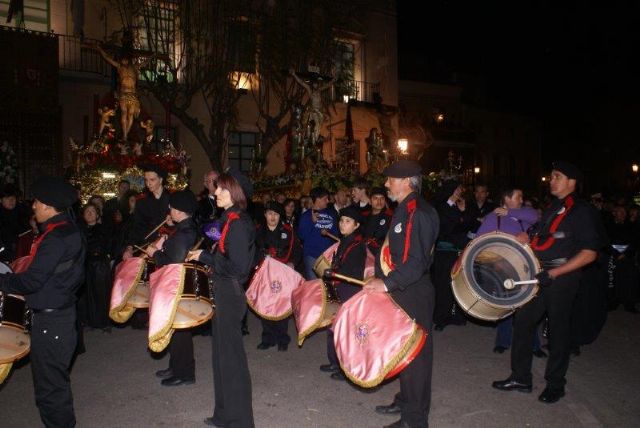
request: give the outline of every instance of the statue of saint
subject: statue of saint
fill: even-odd
[[[141,121],[140,123],[141,129],[142,127],[145,131],[145,141],[148,145],[153,140],[154,136],[154,133],[153,135],[155,125],[152,119],[148,119],[145,121]]]
[[[293,69],[289,69],[289,73],[305,90],[309,97],[310,110],[309,113],[309,124],[313,121],[312,136],[312,143],[316,142],[320,133],[320,129],[324,121],[324,116],[321,96],[323,91],[331,87],[335,81],[335,77],[323,84],[319,84],[318,81],[311,81],[310,84],[307,83],[297,75]]]

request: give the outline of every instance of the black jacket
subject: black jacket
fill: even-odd
[[[75,295],[77,290],[84,281],[85,244],[81,233],[73,221],[65,214],[58,214],[39,226],[42,232],[57,223],[64,222],[46,234],[40,243],[36,253],[31,264],[25,272],[0,275],[0,291],[24,295],[28,306],[33,309],[54,309],[63,308],[73,305],[76,299]]]
[[[174,263],[183,263],[189,251],[196,241],[198,232],[194,220],[190,217],[177,223],[175,232],[164,242],[161,250],[154,253],[153,258],[158,267]]]
[[[203,251],[200,256],[199,260],[213,268],[213,276],[228,279],[236,279],[241,285],[247,280],[254,265],[255,249],[255,226],[249,215],[233,205],[224,212],[221,218],[222,226],[222,235],[212,253]]]
[[[366,252],[366,244],[361,235],[352,234],[340,240],[341,241],[332,259],[331,268],[337,273],[360,280],[364,280],[364,271],[367,253]],[[339,281],[334,284],[339,298],[342,304],[362,289],[363,287],[342,281]]]
[[[382,279],[391,295],[411,317],[415,318],[421,323],[431,322],[423,318],[426,306],[434,291],[429,276],[434,246],[438,235],[439,221],[436,210],[414,192],[404,199],[397,207],[392,218],[387,236],[388,242],[388,250],[384,244],[376,260],[376,277]],[[384,274],[381,263],[384,258],[393,269],[386,275]]]
[[[143,244],[145,240],[145,236],[165,220],[169,210],[169,191],[164,188],[161,197],[156,199],[154,195],[147,191],[141,198],[137,200],[133,216],[133,227],[127,243],[129,245],[135,244],[139,245]],[[147,239],[150,241],[157,239],[157,232]]]
[[[295,266],[299,263],[302,257],[301,245],[292,228],[290,225],[280,222],[272,232],[267,226],[259,225],[256,231],[256,264],[268,255],[283,263],[291,263]]]

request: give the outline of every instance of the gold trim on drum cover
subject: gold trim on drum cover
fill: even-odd
[[[0,386],[4,382],[8,375],[12,367],[13,363],[14,362],[10,362],[12,363],[0,364]]]
[[[344,373],[350,381],[364,388],[372,388],[384,381],[388,373],[396,367],[407,355],[412,348],[417,344],[421,337],[423,330],[426,336],[425,340],[429,340],[428,333],[425,328],[419,328],[414,318],[412,320],[412,332],[410,337],[406,344],[402,348],[383,368],[380,374],[370,381],[363,381],[357,378],[347,371],[340,361],[339,363]],[[410,316],[395,301],[390,295],[388,295],[393,304],[408,317]]]
[[[178,304],[184,288],[184,283],[186,275],[186,269],[185,265],[181,265],[180,270],[181,270],[180,279],[172,305],[170,312],[169,321],[155,334],[149,337],[148,342],[148,347],[155,352],[161,352],[167,347],[174,332],[173,325],[173,321],[176,315]]]
[[[304,331],[298,333],[298,346],[301,347],[306,337],[312,333],[316,330],[326,327],[329,324],[324,324],[325,320],[325,315],[328,308],[328,294],[325,288],[324,282],[322,282],[322,300],[323,298],[321,314],[318,321]]]
[[[532,249],[527,244],[523,244],[517,241],[514,236],[498,231],[485,234],[471,241],[465,248],[457,260],[452,268],[451,275],[451,284],[453,293],[458,303],[465,312],[476,318],[488,321],[497,321],[507,317],[512,314],[519,308],[530,301],[535,298],[539,290],[537,285],[532,285],[533,290],[530,294],[528,298],[516,305],[502,306],[496,304],[485,300],[476,291],[473,287],[469,286],[469,279],[464,268],[465,256],[471,252],[474,248],[490,238],[498,237],[503,238],[509,241],[525,251],[530,257],[534,264],[535,269],[534,274],[540,271],[540,263]],[[463,297],[470,297],[470,302],[465,301]],[[479,304],[478,310],[472,310]],[[484,313],[480,310],[485,309]]]
[[[146,262],[141,264],[141,265],[134,281],[133,280],[133,284],[125,294],[122,300],[119,305],[109,311],[109,317],[114,321],[120,323],[124,323],[129,320],[137,308],[134,307],[127,304],[128,301],[133,294],[142,276],[142,274],[146,265]]]

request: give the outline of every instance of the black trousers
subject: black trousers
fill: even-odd
[[[287,345],[290,343],[291,339],[288,332],[289,317],[282,320],[276,321],[261,319],[263,329],[262,336],[262,342],[271,345]]]
[[[532,354],[531,345],[537,324],[546,312],[549,320],[549,353],[545,373],[548,388],[562,390],[566,382],[565,377],[569,363],[571,339],[571,321],[573,304],[579,287],[580,273],[573,272],[560,277],[554,280],[551,286],[542,289],[536,298],[532,300],[516,312],[514,320],[511,359],[512,378],[522,383],[532,383],[531,369],[532,363]]]
[[[252,404],[251,379],[244,347],[242,333],[239,326],[247,308],[245,292],[242,286],[236,280],[214,278],[215,289],[214,296],[216,303],[216,311],[212,321],[212,359],[214,383],[214,398],[215,402],[213,416],[214,423],[228,428],[249,428],[254,426]]]
[[[170,357],[169,366],[172,370],[173,376],[183,379],[188,379],[195,378],[195,365],[192,334],[191,330],[179,329],[174,332],[171,339],[169,347]]]
[[[69,368],[77,343],[76,316],[76,310],[75,306],[51,313],[42,313],[34,314],[31,336],[31,344],[30,357],[35,393],[36,404],[39,410],[42,422],[47,427],[74,427],[76,422],[75,418],[69,372]]]
[[[463,322],[465,318],[463,312],[457,304],[454,297],[451,285],[451,270],[458,257],[458,253],[453,251],[436,251],[432,268],[433,274],[433,281],[436,293],[435,302],[434,317],[433,321],[437,324],[444,325]]]

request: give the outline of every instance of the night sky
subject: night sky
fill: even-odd
[[[640,161],[640,2],[601,2],[573,1],[490,1],[474,2],[431,0],[423,4],[424,13],[418,15],[412,2],[398,1],[399,71],[401,79],[450,83],[454,73],[471,77],[483,87],[487,96],[484,107],[534,116],[542,122],[546,161],[561,157],[582,164],[586,172],[607,177],[606,170],[630,169],[631,160]]]

